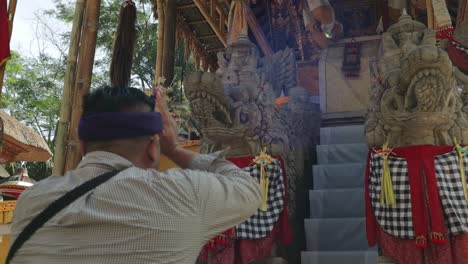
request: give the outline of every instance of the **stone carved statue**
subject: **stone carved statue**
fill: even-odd
[[[453,138],[463,143],[468,142],[468,124],[466,114],[462,107],[464,103],[456,83],[455,70],[447,53],[436,46],[435,33],[426,28],[422,23],[413,20],[404,11],[398,22],[390,27],[383,35],[381,50],[372,89],[372,95],[366,125],[366,135],[369,146],[380,146],[385,143],[395,146],[421,145],[425,144],[436,145],[453,145]]]
[[[305,186],[303,176],[304,154],[317,138],[320,125],[320,116],[309,101],[308,92],[303,88],[297,86],[296,77],[296,69],[294,55],[291,49],[281,51],[263,60],[259,60],[256,47],[248,39],[244,34],[237,41],[229,45],[225,51],[218,54],[219,69],[215,73],[209,72],[196,72],[187,77],[184,84],[186,95],[191,105],[193,119],[198,125],[203,138],[202,152],[210,152],[230,148],[228,156],[232,157],[241,156],[254,156],[259,154],[262,148],[266,147],[269,154],[281,156],[285,161],[288,178],[289,212],[292,219],[298,219],[295,215],[295,195],[297,190],[296,186]],[[289,96],[289,102],[275,108],[275,100],[282,95]],[[302,226],[301,220],[294,224]]]
[[[256,155],[263,146],[278,150],[270,153],[274,155],[283,154],[297,146],[289,143],[301,136],[296,134],[314,130],[305,129],[305,124],[294,118],[304,113],[309,114],[311,119],[319,114],[311,111],[308,101],[308,92],[302,88],[297,86],[294,55],[290,49],[278,52],[272,56],[259,61],[256,48],[247,38],[241,36],[237,42],[229,46],[225,52],[218,53],[218,61],[219,67],[216,73],[206,72],[198,72],[191,75],[185,80],[185,90],[192,107],[193,117],[200,128],[208,150],[213,151],[227,147],[231,147],[231,156],[241,156]],[[279,109],[275,108],[275,99],[283,94],[290,96],[289,103]],[[296,133],[292,136],[289,135],[292,130]],[[310,134],[305,139],[312,138]],[[292,127],[293,122],[298,124]],[[319,126],[318,122],[314,126]]]

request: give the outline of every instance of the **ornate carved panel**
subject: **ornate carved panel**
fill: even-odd
[[[336,18],[339,22],[343,24],[345,37],[354,37],[366,35],[375,35],[376,31],[377,25],[379,21],[381,13],[378,9],[378,0],[366,0],[362,1],[352,0],[332,0],[331,3],[335,11]]]

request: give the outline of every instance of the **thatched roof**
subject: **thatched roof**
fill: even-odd
[[[179,0],[177,4],[177,11],[176,26],[178,35],[177,40],[182,40],[185,44],[185,54],[186,60],[191,52],[194,57],[197,65],[200,63],[205,70],[209,68],[216,68],[216,53],[225,47],[216,34],[214,29],[210,25],[206,18],[202,13],[193,0]],[[216,30],[222,31],[222,35],[227,33],[227,19],[229,11],[229,7],[231,0],[214,0],[213,5],[213,11],[211,11],[211,5],[205,0],[201,0],[197,3],[201,3],[206,11],[212,14],[211,20],[216,22]],[[156,10],[157,1],[153,1]],[[157,16],[157,12],[153,13]]]
[[[28,127],[3,111],[0,111],[0,117],[3,121],[3,147],[0,152],[1,162],[24,161],[46,161],[50,158],[52,154],[44,139],[36,132],[31,128]]]

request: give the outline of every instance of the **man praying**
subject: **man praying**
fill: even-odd
[[[15,241],[23,230],[42,212],[54,202],[72,190],[82,188],[83,183],[107,174],[108,180],[86,192],[64,207],[30,235],[21,235],[23,242],[11,259],[11,263],[45,263],[49,264],[98,263],[159,263],[194,264],[198,254],[205,243],[218,234],[240,223],[255,213],[261,202],[260,188],[256,179],[221,157],[221,153],[208,155],[198,154],[179,146],[176,123],[169,112],[165,98],[158,92],[154,100],[138,88],[102,87],[85,96],[83,100],[83,113],[78,130],[84,157],[76,169],[68,172],[63,176],[53,176],[41,181],[23,192],[18,201],[12,226],[11,243]],[[161,152],[180,167],[163,172],[157,171]],[[156,102],[158,112],[154,111]]]

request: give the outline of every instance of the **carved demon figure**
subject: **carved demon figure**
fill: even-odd
[[[463,143],[468,141],[468,123],[458,87],[451,60],[446,52],[436,46],[436,40],[434,32],[427,29],[425,25],[412,19],[405,12],[396,24],[392,25],[383,35],[381,51],[378,62],[366,127],[367,142],[371,146],[381,146],[384,142],[394,146],[403,146],[428,144],[433,145],[452,145],[454,138]]]
[[[293,52],[288,48],[262,60],[258,60],[257,49],[245,36],[241,36],[235,43],[229,45],[226,51],[218,54],[218,61],[219,69],[215,72],[199,72],[191,74],[186,80],[184,84],[186,95],[191,105],[193,119],[199,128],[203,139],[202,152],[210,152],[230,148],[229,157],[243,156],[254,156],[259,154],[261,149],[266,147],[269,154],[280,156],[285,160],[288,179],[289,209],[291,219],[299,220],[295,213],[295,198],[297,194],[297,186],[304,186],[303,177],[304,152],[308,149],[317,137],[320,125],[320,116],[309,101],[309,96],[306,90],[297,86],[295,61]],[[276,99],[281,96],[288,96],[289,102],[280,106],[275,105]],[[297,225],[303,226],[298,220]]]
[[[309,118],[317,118],[318,114],[312,112],[311,105],[307,102],[309,97],[307,91],[300,87],[296,86],[295,60],[292,50],[288,49],[279,52],[259,62],[256,48],[246,37],[241,37],[237,42],[229,46],[226,51],[218,54],[218,63],[219,67],[216,73],[206,72],[198,72],[191,75],[186,79],[185,86],[186,95],[190,102],[194,119],[198,125],[205,141],[205,151],[213,151],[230,147],[231,156],[245,156],[258,154],[262,147],[268,147],[271,154],[281,155],[297,147],[298,139],[305,140],[313,138],[313,129],[307,128],[305,123],[301,122],[306,114],[310,114]],[[274,101],[282,95],[289,96],[289,103],[277,108]]]

